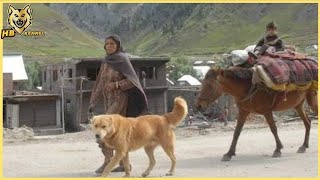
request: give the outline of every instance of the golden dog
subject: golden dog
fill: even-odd
[[[122,160],[125,168],[125,177],[129,177],[130,175],[129,151],[134,151],[144,146],[145,151],[149,158],[149,166],[145,172],[141,175],[144,177],[148,176],[155,164],[155,161],[153,153],[155,148],[160,144],[171,160],[171,170],[165,175],[173,175],[175,171],[176,159],[174,153],[175,134],[173,130],[177,125],[180,122],[185,118],[188,112],[187,104],[185,100],[177,96],[174,101],[174,106],[173,111],[162,116],[158,115],[146,115],[135,118],[127,118],[115,114],[94,116],[91,120],[92,128],[98,138],[105,143],[105,145],[115,150],[115,154],[102,173],[102,177],[107,176],[116,165]]]

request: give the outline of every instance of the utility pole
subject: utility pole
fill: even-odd
[[[62,125],[63,133],[65,133],[65,126],[64,111],[64,76],[62,76],[61,79],[61,97],[62,101],[61,99],[62,113]]]

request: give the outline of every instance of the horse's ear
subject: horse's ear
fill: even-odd
[[[217,77],[223,73],[223,69],[220,68],[220,67],[217,67],[210,69],[207,73],[205,77],[206,78],[210,78],[217,79]]]
[[[217,70],[218,70],[222,67],[218,66],[214,66],[210,69]]]

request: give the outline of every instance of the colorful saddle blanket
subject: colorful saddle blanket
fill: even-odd
[[[303,85],[308,83],[314,80],[318,82],[318,65],[317,61],[311,59],[301,60],[286,60],[279,58],[274,58],[267,56],[263,56],[258,59],[258,65],[262,65],[268,74],[271,79],[275,84],[292,83],[299,85]]]
[[[311,88],[317,90],[318,84],[318,64],[316,60],[300,54],[298,56],[295,54],[284,54],[270,54],[262,56],[258,58],[255,67],[253,67],[254,72],[258,73],[261,80],[265,84],[270,88],[274,90],[281,91],[304,90]]]

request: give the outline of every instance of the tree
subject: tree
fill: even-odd
[[[168,31],[168,27],[166,23],[162,28],[162,34],[166,34]]]
[[[40,71],[41,66],[39,62],[35,61],[31,61],[31,62],[26,63],[25,67],[28,78],[28,81],[22,84],[20,88],[22,89],[29,90],[35,89],[37,86],[41,85],[41,69]]]
[[[200,78],[197,73],[193,68],[193,66],[192,61],[187,58],[188,57],[182,56],[178,56],[180,57],[174,57],[169,64],[170,65],[171,65],[174,67],[173,70],[169,73],[169,77],[171,80],[176,81],[184,75],[190,75],[198,79]]]
[[[171,34],[171,35],[175,35],[174,25],[172,24],[170,24],[169,31]]]
[[[204,29],[208,29],[208,26],[206,22],[204,25]]]

